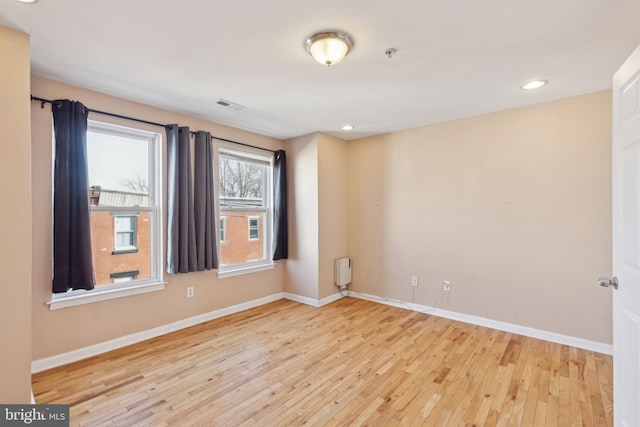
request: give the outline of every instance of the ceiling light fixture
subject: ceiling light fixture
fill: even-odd
[[[350,124],[347,124],[343,126],[340,128],[344,131],[351,131],[355,129],[355,126],[354,126]]]
[[[39,0],[15,0],[21,3],[30,4],[38,3],[36,2]]]
[[[314,34],[305,41],[305,49],[315,60],[321,64],[329,66],[336,64],[342,60],[349,52],[353,46],[353,40],[349,35],[343,32],[331,31],[325,31]]]
[[[521,86],[522,89],[526,90],[530,90],[537,89],[545,85],[549,82],[545,80],[533,80],[528,82]]]

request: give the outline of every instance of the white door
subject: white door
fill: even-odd
[[[640,47],[638,47],[613,77],[613,165],[613,273],[619,282],[619,287],[613,291],[613,355],[614,377],[614,426],[640,427]]]

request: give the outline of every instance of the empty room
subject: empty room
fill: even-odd
[[[0,304],[0,424],[98,426],[639,426],[640,420],[640,3],[636,0],[494,1],[327,1],[323,4],[286,0],[264,2],[158,1],[4,0],[0,6],[1,115],[3,154],[0,158],[2,300]]]

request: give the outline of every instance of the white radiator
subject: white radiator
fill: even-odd
[[[352,273],[352,264],[350,258],[340,258],[335,260],[335,282],[336,286],[341,287],[345,287],[351,283]]]

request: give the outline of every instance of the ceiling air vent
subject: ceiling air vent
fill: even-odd
[[[246,108],[246,107],[236,103],[222,99],[217,100],[217,104],[234,110],[241,110]]]

